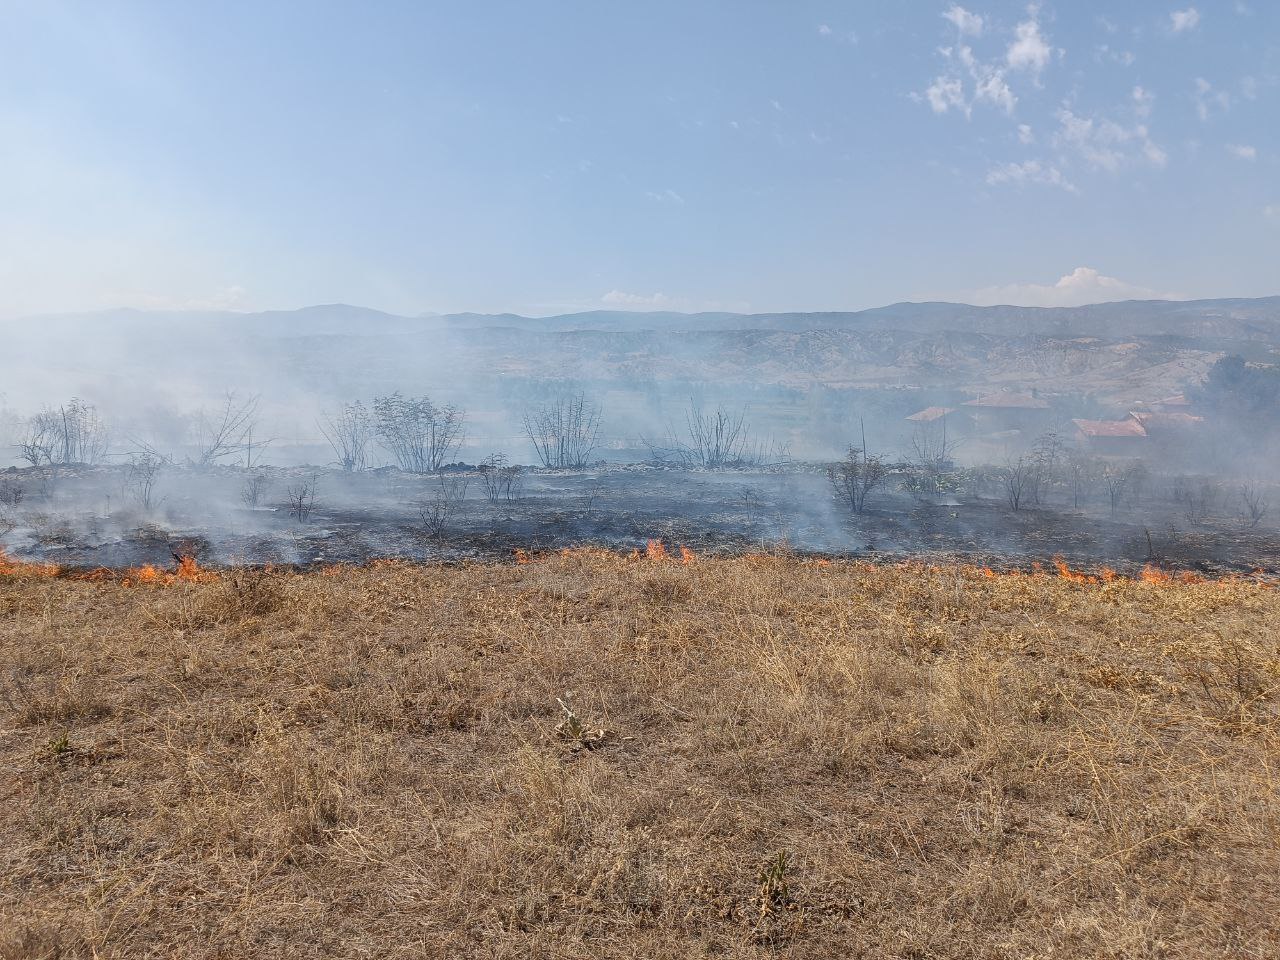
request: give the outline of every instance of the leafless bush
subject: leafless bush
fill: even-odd
[[[155,500],[155,487],[164,464],[164,460],[150,450],[130,455],[125,481],[126,490],[142,510],[148,511],[153,507]]]
[[[1102,467],[1097,459],[1078,451],[1070,451],[1063,461],[1062,470],[1063,480],[1072,497],[1073,506],[1079,508],[1093,486],[1101,477]]]
[[[1004,495],[1004,499],[1012,511],[1019,511],[1029,499],[1028,495],[1035,481],[1035,475],[1040,467],[1031,457],[1020,456],[1015,460],[1011,459],[997,473]]]
[[[287,489],[286,494],[290,515],[301,524],[308,521],[316,503],[318,483],[318,478],[314,473],[311,477],[303,479],[291,485]]]
[[[487,458],[479,465],[480,481],[485,498],[491,503],[497,503],[501,501],[513,501],[519,499],[523,474],[520,466],[509,464],[507,455],[498,453]]]
[[[563,398],[526,412],[523,418],[524,429],[534,448],[539,461],[544,467],[556,469],[583,469],[589,463],[591,455],[596,448],[602,413],[600,405],[586,399],[583,393]]]
[[[1107,464],[1102,469],[1101,480],[1107,496],[1111,514],[1116,514],[1132,478],[1131,469],[1119,464]]]
[[[246,477],[241,487],[240,498],[243,504],[250,509],[254,509],[260,506],[270,485],[268,477],[263,473],[254,473]]]
[[[1200,479],[1184,476],[1175,477],[1171,490],[1171,499],[1179,505],[1188,524],[1198,526],[1204,524],[1213,510],[1218,499],[1219,489],[1212,480],[1205,478]]]
[[[771,462],[781,462],[788,459],[788,453],[784,446],[776,444],[752,443],[744,411],[734,412],[721,406],[708,413],[691,400],[683,437],[672,428],[664,442],[641,438],[655,462],[692,468],[721,469],[762,465]]]
[[[439,479],[438,490],[419,505],[419,515],[423,532],[437,541],[442,541],[452,520],[461,510],[468,484],[466,478],[454,477],[446,477],[442,475]]]
[[[1239,493],[1243,506],[1243,515],[1250,528],[1258,527],[1269,511],[1269,502],[1263,489],[1260,485],[1252,481],[1246,481],[1240,485]]]
[[[869,496],[884,482],[889,472],[881,457],[868,455],[864,449],[850,446],[846,458],[829,466],[827,472],[829,482],[836,497],[846,504],[853,513],[860,514],[864,511]]]
[[[260,420],[260,398],[256,395],[242,401],[238,401],[234,392],[228,392],[220,406],[212,411],[200,410],[196,416],[195,437],[197,452],[194,462],[196,466],[207,467],[233,456],[245,456],[245,467],[252,467],[255,450],[254,431]],[[258,450],[272,441],[259,439],[256,443]]]
[[[437,406],[428,397],[406,398],[396,393],[373,400],[373,424],[378,440],[392,456],[401,469],[415,473],[437,473],[463,440],[464,412],[455,406]]]
[[[109,445],[109,436],[106,426],[93,406],[74,397],[70,402],[56,409],[48,408],[31,417],[18,445],[20,458],[36,467],[54,464],[97,464],[106,456]]]
[[[941,474],[952,468],[952,455],[959,446],[961,442],[949,433],[948,425],[945,416],[932,421],[917,423],[912,432],[908,461],[926,474]]]
[[[25,498],[25,488],[19,481],[7,479],[0,483],[0,505],[13,508],[20,505]]]
[[[1065,449],[1065,442],[1059,433],[1050,429],[1038,437],[1028,458],[1029,469],[1027,490],[1028,498],[1034,504],[1040,504],[1047,493],[1046,487],[1052,484],[1057,478],[1059,465]]]
[[[368,448],[373,435],[373,423],[369,412],[360,400],[343,405],[337,415],[323,414],[318,423],[319,428],[336,455],[343,469],[350,472],[365,469],[368,465]]]
[[[27,521],[32,530],[33,536],[36,542],[44,546],[65,545],[74,541],[76,534],[73,524],[63,515],[43,512],[29,514]]]

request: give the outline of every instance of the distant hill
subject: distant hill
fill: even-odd
[[[1,323],[0,393],[24,407],[78,395],[144,404],[151,395],[177,396],[184,405],[228,389],[261,392],[299,410],[308,400],[365,397],[398,389],[469,401],[477,392],[523,390],[569,381],[634,390],[661,383],[682,391],[688,383],[747,390],[770,386],[802,390],[820,387],[866,390],[941,389],[972,393],[1002,387],[1114,398],[1166,396],[1196,383],[1221,355],[1234,352],[1254,361],[1280,362],[1280,297],[1189,301],[1135,301],[1070,308],[982,307],[950,303],[901,303],[857,312],[805,312],[753,314],[597,311],[542,317],[466,313],[407,317],[342,303],[255,313],[117,310]]]
[[[1186,301],[1128,301],[1077,307],[976,306],[947,302],[901,303],[855,312],[796,312],[745,314],[717,312],[702,313],[595,311],[531,318],[510,314],[491,315],[470,313],[446,315],[439,320],[455,329],[506,327],[537,331],[596,330],[608,331],[803,330],[905,331],[920,333],[960,332],[1007,336],[1150,336],[1280,341],[1280,296],[1265,298]]]

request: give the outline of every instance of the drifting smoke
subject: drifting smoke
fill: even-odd
[[[630,549],[654,537],[710,550],[793,549],[890,555],[1065,556],[1103,562],[1275,567],[1279,561],[1275,539],[1280,299],[1258,301],[1116,304],[1053,310],[925,304],[848,314],[768,315],[599,313],[541,319],[471,316],[405,318],[341,305],[273,314],[149,314],[130,311],[10,322],[1,370],[0,441],[11,465],[0,481],[0,541],[11,553],[84,566],[136,566],[188,551],[207,562],[302,563],[413,557],[485,556],[583,543]]]

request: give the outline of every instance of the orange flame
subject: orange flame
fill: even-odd
[[[1080,572],[1071,570],[1063,558],[1059,556],[1054,556],[1053,562],[1058,572],[1059,577],[1070,582],[1081,584],[1097,584],[1098,578],[1093,576],[1087,575]]]
[[[668,559],[668,554],[662,540],[658,539],[649,539],[646,544],[645,551],[645,556],[652,561],[662,561]]]
[[[45,578],[56,577],[61,570],[56,564],[48,563],[31,563],[13,560],[0,548],[0,576],[16,578]]]
[[[519,565],[525,565],[531,563],[531,558],[528,552],[521,548],[515,548],[514,552],[515,562]]]
[[[1172,581],[1172,575],[1165,571],[1146,565],[1142,570],[1139,576],[1140,582],[1151,584],[1166,584]]]
[[[680,551],[682,565],[690,565],[697,559],[695,552],[691,549],[683,545],[680,545],[679,549]]]

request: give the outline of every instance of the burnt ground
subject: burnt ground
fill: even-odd
[[[249,473],[239,468],[169,469],[158,479],[149,510],[142,508],[123,468],[69,467],[53,479],[35,470],[12,470],[0,476],[7,489],[22,488],[21,503],[0,505],[0,544],[13,556],[83,568],[171,564],[175,555],[194,555],[203,565],[357,563],[388,557],[451,561],[510,557],[516,549],[535,552],[585,544],[625,550],[641,548],[652,538],[704,552],[729,554],[782,548],[811,553],[896,559],[921,556],[1011,566],[1062,556],[1075,565],[1133,569],[1148,563],[1200,571],[1255,570],[1280,573],[1280,532],[1268,524],[1251,530],[1226,508],[1193,523],[1171,502],[1153,494],[1112,514],[1099,503],[1078,510],[1053,501],[1014,512],[992,490],[927,500],[890,486],[875,495],[865,514],[853,516],[834,501],[820,467],[800,465],[761,471],[690,471],[635,465],[576,472],[527,471],[517,500],[486,501],[477,473],[461,470],[447,473],[446,482],[467,485],[464,499],[450,511],[442,535],[428,533],[422,514],[440,500],[442,481],[387,468],[354,474],[323,470],[265,468],[266,490],[258,506],[247,506],[241,495]],[[304,521],[291,514],[287,494],[308,480],[316,484],[315,506]]]

